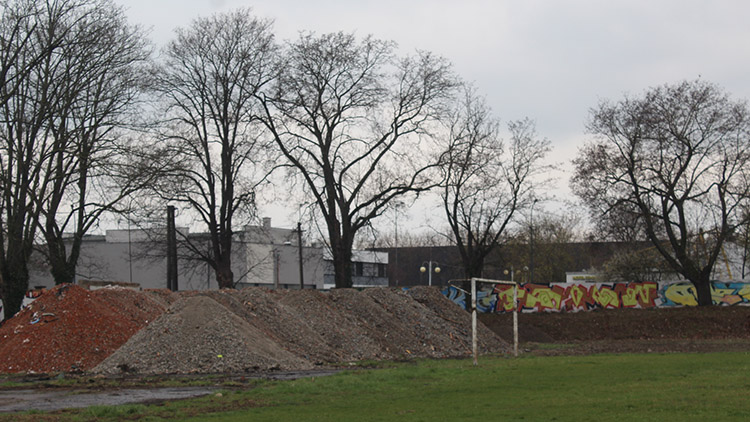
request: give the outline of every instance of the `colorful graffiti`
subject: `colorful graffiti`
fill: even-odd
[[[713,304],[718,305],[750,304],[750,283],[733,283],[713,282],[711,287]],[[697,297],[694,286],[688,282],[678,282],[680,283],[664,284],[659,291],[662,298],[662,306],[697,306]]]
[[[518,286],[518,300],[519,310],[523,312],[541,312],[582,311],[596,309],[643,308],[681,306],[697,306],[697,301],[694,286],[688,282],[666,283],[643,282],[631,283],[554,283],[550,285],[522,284]],[[477,307],[480,312],[511,312],[513,308],[513,287],[509,285],[483,285],[478,288]],[[750,304],[750,283],[732,283],[712,282],[713,303],[723,305]],[[467,294],[453,287],[449,287],[443,290],[443,294],[461,307],[465,307]]]

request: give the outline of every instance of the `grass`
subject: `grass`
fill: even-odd
[[[149,406],[137,405],[93,408],[50,415],[28,415],[29,419],[16,417],[12,420],[116,420],[273,421],[293,420],[316,421],[479,421],[492,420],[515,421],[700,421],[704,420],[745,421],[750,411],[750,402],[745,398],[750,391],[750,380],[746,375],[750,367],[750,353],[710,353],[706,354],[642,354],[505,358],[485,356],[478,367],[471,366],[471,360],[422,360],[381,369],[358,369],[326,377],[262,383],[250,391],[225,392],[221,395]]]

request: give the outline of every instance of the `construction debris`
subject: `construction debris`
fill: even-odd
[[[409,290],[377,288],[363,290],[337,289],[327,292],[312,290],[297,291],[250,288],[242,290],[195,291],[174,293],[163,290],[142,292],[126,289],[102,289],[90,292],[77,286],[63,285],[47,291],[29,307],[0,327],[0,372],[25,372],[88,371],[107,374],[236,373],[276,370],[301,370],[362,360],[461,357],[470,355],[471,336],[469,315],[446,298],[435,288],[417,287]],[[480,334],[482,352],[508,352],[508,344],[482,326]]]

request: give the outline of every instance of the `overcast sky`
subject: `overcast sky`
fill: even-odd
[[[194,18],[240,7],[250,7],[257,16],[274,19],[276,36],[282,40],[294,39],[300,30],[310,30],[320,33],[343,30],[396,41],[404,52],[420,49],[432,51],[449,59],[463,78],[474,83],[503,121],[527,117],[536,120],[539,134],[552,142],[555,158],[568,169],[578,147],[586,138],[584,127],[589,109],[603,99],[619,99],[626,93],[639,94],[649,87],[698,77],[719,84],[736,99],[750,99],[750,2],[743,0],[589,0],[451,0],[383,0],[375,1],[333,0],[114,0],[125,7],[130,21],[145,26],[158,46],[171,39],[174,28],[188,26]],[[559,193],[565,194],[569,172],[561,175]]]

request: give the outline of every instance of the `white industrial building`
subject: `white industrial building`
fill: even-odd
[[[333,267],[330,253],[321,245],[302,245],[301,256],[297,230],[271,227],[271,218],[264,218],[262,226],[247,226],[235,233],[232,248],[232,269],[237,288],[249,286],[265,286],[271,288],[300,288],[300,267],[302,271],[304,288],[326,289],[334,287]],[[107,230],[105,235],[86,236],[77,268],[77,282],[95,281],[133,283],[142,288],[166,288],[166,259],[163,254],[152,252],[159,249],[143,230]],[[388,286],[387,274],[388,254],[384,252],[353,251],[353,287]],[[219,288],[212,269],[205,263],[178,259],[178,290],[202,290]],[[54,286],[54,282],[48,270],[37,256],[29,284],[30,288]],[[204,233],[191,233],[186,229],[179,229],[181,236],[187,236],[194,242],[206,237]],[[184,256],[184,251],[178,249],[178,256]]]

